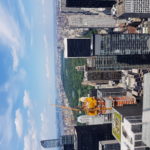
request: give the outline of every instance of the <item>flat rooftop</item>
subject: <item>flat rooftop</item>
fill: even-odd
[[[114,107],[115,110],[120,113],[123,117],[130,116],[138,116],[142,115],[142,103],[138,103],[138,104],[129,105],[125,105],[122,107]]]

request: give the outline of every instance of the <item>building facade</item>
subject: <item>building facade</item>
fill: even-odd
[[[142,116],[128,116],[123,119],[122,127],[121,140],[121,150],[128,150],[128,149],[132,150],[136,150],[140,149],[142,150],[146,150],[147,146],[143,143],[142,138]]]
[[[74,144],[74,135],[64,135],[59,138],[61,139],[55,139],[47,140],[43,140],[41,141],[41,145],[45,148],[50,148],[59,147],[63,147],[65,145],[70,145]]]
[[[68,26],[72,28],[114,28],[116,26],[117,22],[113,17],[109,15],[105,15],[104,13],[101,13],[97,15],[90,15],[78,14],[68,15],[67,18],[68,22]]]
[[[121,18],[126,18],[131,17],[135,18],[133,17],[140,18],[149,18],[150,16],[150,0],[117,0],[116,9],[117,12],[116,15]]]
[[[150,67],[150,55],[117,55],[115,56],[104,56],[88,57],[87,60],[87,66],[93,69],[98,70],[127,70],[135,68],[141,68],[145,69]]]
[[[91,96],[96,96],[98,98],[107,97],[111,96],[112,97],[118,97],[125,96],[127,92],[126,93],[126,89],[122,88],[101,88],[99,89],[95,89],[91,90]]]
[[[121,71],[98,71],[94,70],[96,71],[84,71],[84,79],[82,80],[87,81],[89,81],[97,83],[103,83],[107,82],[106,83],[110,80],[115,82],[119,82],[120,78],[121,80],[121,75],[122,75]]]
[[[102,124],[106,124],[111,123],[112,119],[111,114],[103,114],[105,115],[98,116],[94,116],[82,115],[77,118],[77,120],[79,123],[83,123],[87,125],[91,125]]]
[[[77,0],[61,0],[61,12],[66,13],[79,13],[92,14],[90,13],[93,8],[95,9],[96,8],[110,8],[117,2],[114,0],[83,0],[85,1]],[[84,10],[86,9],[84,8],[90,8],[88,9]]]
[[[150,91],[149,93],[150,89],[150,73],[146,74],[144,76],[144,87],[143,102],[143,116],[142,121],[143,121],[142,136],[143,140],[146,145],[150,147],[150,141],[149,143],[150,136],[150,132],[147,131],[150,131],[150,116],[149,118],[150,110]]]
[[[100,141],[99,144],[99,150],[120,150],[120,145],[117,140],[108,140],[106,141]]]
[[[93,35],[93,37],[91,41],[92,42],[93,52],[93,56],[100,56],[105,55],[103,56],[114,55],[137,55],[146,54],[150,54],[150,34],[96,34],[98,35]]]
[[[104,124],[102,125],[91,125],[79,126],[75,126],[75,128],[77,135],[77,147],[76,145],[75,150],[99,150],[99,141],[115,140],[114,139],[113,135],[112,137],[111,128],[111,124]]]

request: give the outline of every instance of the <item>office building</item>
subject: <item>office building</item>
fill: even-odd
[[[50,140],[43,140],[42,139],[41,144],[44,148],[48,148],[59,147],[61,146],[61,143],[59,139],[54,139]]]
[[[117,140],[108,140],[106,141],[100,141],[99,144],[99,150],[120,150],[120,145]]]
[[[91,10],[94,8],[94,9],[97,8],[110,8],[117,2],[114,0],[83,0],[85,1],[81,0],[83,1],[79,0],[61,0],[61,12],[66,13],[80,13],[91,14],[90,11]],[[87,9],[89,10],[85,10],[85,8]]]
[[[114,28],[116,26],[117,22],[117,20],[115,20],[112,16],[104,14],[105,13],[101,13],[97,15],[92,15],[76,14],[68,15],[67,18],[68,22],[68,26],[72,28]],[[124,22],[124,20],[121,21]]]
[[[105,88],[95,89],[91,90],[91,96],[94,96],[98,98],[107,97],[111,96],[112,97],[118,97],[125,96],[127,92],[126,93],[126,89],[118,87],[119,88]]]
[[[112,137],[111,128],[111,124],[104,124],[102,125],[93,125],[79,126],[75,126],[75,128],[77,136],[77,143],[75,149],[78,150],[99,150],[99,141],[115,140],[114,139],[113,135]]]
[[[116,15],[121,18],[130,18],[128,17],[137,18],[150,18],[150,0],[117,0],[116,9]]]
[[[127,149],[134,150],[147,150],[148,148],[144,142],[143,143],[142,136],[142,125],[143,127],[142,118],[142,103],[139,103],[135,105],[127,105],[122,108],[116,107],[115,106],[114,111],[112,119],[112,133],[116,139],[120,144],[121,146],[121,150],[129,150]]]
[[[65,144],[63,150],[74,150],[74,144]]]
[[[66,39],[64,40],[65,50],[65,57],[80,57],[99,56],[119,56],[124,55],[122,56],[123,58],[126,57],[128,55],[134,55],[138,56],[150,54],[150,34],[96,34],[91,37],[91,40],[90,38],[86,39]]]
[[[91,57],[87,57],[87,66],[91,68],[91,69],[100,70],[125,70],[140,68],[138,69],[142,68],[145,69],[150,67],[150,55],[117,55],[115,56],[101,56]]]
[[[84,71],[84,76],[83,80],[86,81],[88,81],[99,84],[102,83],[108,83],[109,80],[116,82],[119,82],[120,78],[121,80],[121,75],[122,75],[121,71],[96,71],[92,70],[94,71]]]
[[[149,118],[150,112],[150,73],[148,73],[144,75],[144,87],[143,102],[143,116],[142,120],[143,122],[142,135],[143,141],[149,148],[150,146],[150,139],[149,141],[150,137],[150,116]]]
[[[58,139],[44,140],[41,141],[41,145],[45,148],[50,148],[59,147],[63,147],[64,145],[67,146],[65,145],[70,145],[74,144],[74,135],[64,135],[62,136]]]
[[[72,57],[70,58],[77,57],[87,57],[91,56],[91,51],[90,46],[91,42],[90,38],[85,39],[81,38],[77,39],[64,39],[65,50],[64,53],[64,57],[67,58]]]
[[[115,4],[116,3],[115,0],[83,0],[85,1],[77,0],[66,0],[66,7],[77,7],[81,8],[79,7],[84,8],[100,8],[104,7],[104,8],[108,7],[112,7],[114,3]]]
[[[87,125],[91,125],[102,124],[106,124],[111,123],[112,119],[111,114],[103,114],[105,115],[97,116],[92,116],[86,115],[82,115],[77,118],[77,120],[79,123],[83,123]]]
[[[125,150],[128,149],[133,150],[137,149],[137,150],[139,149],[144,150],[148,147],[143,143],[142,138],[142,116],[128,116],[123,119],[122,127],[121,140],[121,150]]]
[[[126,117],[133,116],[133,113],[135,117],[138,116],[142,116],[142,104],[140,103],[137,104],[133,105],[124,105],[124,107],[115,107],[113,108],[112,123],[112,133],[113,135],[120,144],[122,140],[121,133],[122,135],[122,123],[124,118]]]
[[[98,35],[93,35],[93,37],[91,40],[91,44],[93,52],[93,56],[100,56],[105,55],[103,56],[114,55],[131,55],[150,54],[150,34],[96,34]]]
[[[59,145],[59,147],[64,147],[64,150],[99,150],[99,142],[102,141],[114,140],[114,137],[112,136],[111,129],[111,124],[104,124],[102,125],[91,125],[75,126],[75,128],[74,135],[73,135],[71,136],[71,135],[67,137],[67,142],[66,140],[62,142],[63,137],[59,139],[62,144]],[[51,147],[50,141],[52,140],[43,140],[45,141],[41,141],[41,145],[45,148],[51,148],[55,146],[53,144]],[[74,140],[69,141],[68,143],[68,137],[70,140],[70,138],[72,139],[72,136],[73,136]],[[46,146],[47,145],[49,146]],[[70,148],[72,149],[69,149]]]

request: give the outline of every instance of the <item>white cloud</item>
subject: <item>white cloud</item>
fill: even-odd
[[[29,131],[28,132],[26,136],[24,136],[24,150],[37,150],[40,148],[38,148],[40,143],[39,142],[37,136],[37,135],[34,124],[31,124],[31,128],[27,130]]]
[[[55,132],[56,126],[55,121],[56,121],[54,116],[56,115],[52,113],[51,112],[49,108],[49,107],[46,106],[42,112],[40,114],[41,124],[40,135],[41,139],[52,139],[50,138],[55,137]],[[55,131],[50,130],[50,126],[52,130],[53,128],[54,130]]]
[[[46,77],[49,81],[50,77],[50,72],[49,59],[50,58],[46,57],[45,68],[46,73]]]
[[[11,48],[11,54],[13,58],[13,70],[16,71],[19,64],[19,56],[21,53],[23,43],[22,40],[20,33],[19,27],[18,26],[13,17],[3,8],[1,4],[0,5],[0,42],[1,42]]]
[[[44,6],[45,4],[45,0],[41,0],[42,5]]]
[[[1,121],[0,126],[0,128],[1,142],[3,146],[5,145],[6,147],[11,140],[12,138],[13,133],[12,135],[12,126],[13,126],[11,117],[13,104],[12,99],[9,98],[7,101],[8,101],[8,108],[5,114],[0,116],[0,123]]]
[[[46,110],[43,110],[45,111],[40,114],[41,122],[41,134],[40,132],[41,136],[40,134],[41,138],[41,139],[45,139],[49,137],[49,132],[46,130],[49,130],[50,122],[49,124],[49,119],[47,117]]]
[[[21,15],[22,15],[25,26],[29,29],[30,29],[31,25],[31,24],[27,16],[24,5],[22,1],[23,0],[19,0],[18,2]]]
[[[50,78],[50,69],[49,60],[49,56],[46,56],[45,67],[45,71],[46,75],[45,73],[47,79],[49,80]],[[49,49],[49,45],[48,40],[46,35],[43,36],[44,46],[46,53],[48,53]]]
[[[22,135],[23,129],[23,122],[22,115],[19,108],[18,110],[17,108],[16,112],[16,116],[15,121],[16,131],[19,137],[23,136]]]
[[[48,52],[49,46],[48,40],[46,35],[44,35],[43,38],[44,43],[44,47]]]
[[[39,138],[38,133],[36,129],[36,124],[34,120],[33,113],[33,111],[31,107],[26,108],[28,109],[27,112],[28,116],[28,120],[29,126],[27,134],[24,136],[24,150],[39,150],[41,146],[40,147],[40,142],[38,141],[41,141],[37,138]],[[28,96],[27,97],[30,95],[25,92]]]
[[[28,91],[25,90],[24,92],[23,103],[23,104],[25,108],[29,108],[33,105],[31,105],[31,101]]]

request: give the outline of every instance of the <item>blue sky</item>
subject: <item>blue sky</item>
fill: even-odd
[[[40,140],[52,138],[56,138],[55,112],[55,108],[50,106],[49,104],[54,104],[56,95],[55,84],[55,75],[54,71],[55,61],[55,46],[54,33],[55,35],[54,26],[54,7],[53,0],[0,0],[0,150],[40,150],[44,149],[40,145]]]

